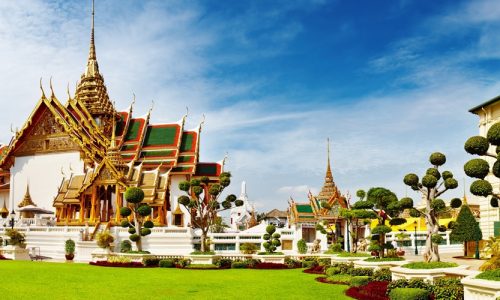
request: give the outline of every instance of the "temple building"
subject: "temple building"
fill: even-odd
[[[339,238],[345,236],[347,231],[345,220],[339,214],[340,208],[348,208],[347,198],[340,191],[334,181],[331,169],[330,160],[330,149],[328,141],[327,154],[327,164],[325,177],[323,187],[318,195],[313,195],[310,191],[307,197],[307,202],[297,202],[293,199],[289,200],[288,217],[290,226],[295,230],[296,239],[304,239],[308,244],[312,244],[315,240],[319,239],[322,250],[326,250],[328,246]],[[327,236],[316,230],[316,226],[319,222],[328,224]],[[330,209],[324,208],[322,204],[324,201]]]
[[[16,131],[9,144],[0,148],[0,202],[2,214],[25,205],[31,205],[54,211],[57,225],[97,225],[103,223],[113,225],[120,221],[119,208],[127,204],[122,196],[127,187],[140,187],[145,193],[144,202],[154,208],[150,217],[159,226],[187,226],[191,222],[189,212],[176,201],[181,192],[178,188],[179,181],[205,176],[216,182],[223,169],[223,161],[216,163],[204,163],[199,161],[200,136],[203,122],[191,130],[185,127],[186,115],[176,122],[156,124],[150,122],[151,109],[143,116],[134,115],[133,103],[127,110],[118,111],[110,98],[98,63],[94,38],[94,12],[92,8],[92,19],[89,54],[85,69],[79,80],[74,97],[69,94],[64,104],[56,95],[50,83],[50,94],[46,94],[40,81],[41,96],[21,129]]]
[[[243,206],[233,206],[230,211],[230,225],[231,229],[239,231],[240,230],[245,230],[251,227],[256,225],[255,213],[254,208],[250,205],[246,191],[246,183],[247,182],[243,181],[241,187],[241,191],[240,195],[238,199],[243,201]]]

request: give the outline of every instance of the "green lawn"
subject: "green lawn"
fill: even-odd
[[[288,299],[353,299],[343,295],[348,286],[317,283],[314,278],[319,275],[304,274],[301,269],[289,270],[248,270],[244,269],[214,270],[164,269],[159,268],[143,269],[112,268],[92,266],[87,264],[67,263],[51,263],[20,261],[0,261],[0,294],[2,299],[149,299]]]

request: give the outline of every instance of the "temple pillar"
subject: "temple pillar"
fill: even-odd
[[[115,220],[116,224],[119,224],[121,220],[121,217],[119,212],[121,207],[122,207],[123,203],[122,195],[120,191],[120,186],[117,184],[115,187],[116,201],[116,205]]]
[[[95,186],[92,187],[91,205],[91,209],[89,221],[92,223],[95,223],[96,221],[96,210],[97,192],[97,187]]]

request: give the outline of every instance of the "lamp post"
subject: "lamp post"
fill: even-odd
[[[417,240],[417,221],[414,221],[414,235],[415,251],[415,255],[418,255]]]
[[[11,229],[14,229],[15,219],[15,212],[13,209],[10,214],[11,216],[11,218],[9,222],[10,222]]]

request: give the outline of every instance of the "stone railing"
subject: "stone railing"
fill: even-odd
[[[401,267],[394,267],[390,269],[392,273],[392,280],[405,279],[412,279],[416,278],[425,280],[433,283],[435,279],[444,277],[457,278],[462,278],[473,275],[474,276],[480,272],[476,271],[468,270],[469,266],[465,265],[460,265],[462,266],[447,268],[425,269],[412,269]]]
[[[500,281],[495,281],[473,278],[477,275],[473,275],[465,277],[460,281],[464,286],[464,299],[471,300],[494,300],[500,297]]]

